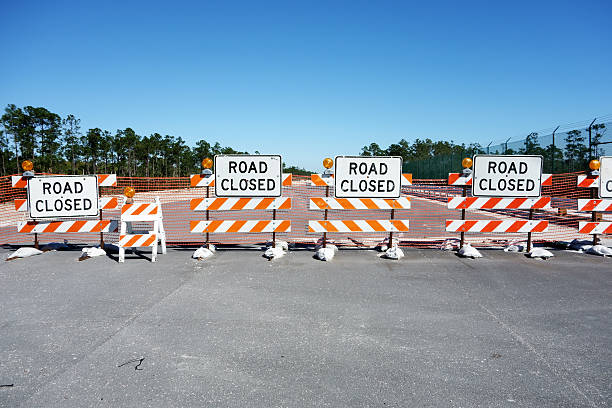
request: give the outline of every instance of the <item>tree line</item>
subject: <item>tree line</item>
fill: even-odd
[[[21,173],[21,162],[26,159],[33,160],[36,172],[62,174],[95,174],[114,173],[120,176],[169,177],[187,176],[201,171],[201,159],[219,154],[247,154],[228,146],[222,146],[217,142],[213,144],[203,139],[197,141],[194,147],[188,146],[182,137],[157,133],[153,133],[147,136],[138,135],[132,128],[119,129],[113,132],[99,128],[81,129],[81,120],[71,114],[63,118],[43,107],[30,106],[20,107],[9,103],[0,119],[0,163],[2,175]],[[284,168],[286,171],[301,174],[308,173],[303,169],[293,166]]]
[[[447,141],[433,141],[429,138],[423,139],[418,138],[411,143],[403,139],[384,148],[375,142],[361,148],[361,156],[402,156],[404,163],[404,171],[412,171],[418,178],[445,178],[448,171],[456,171],[462,157],[472,157],[475,154],[518,154],[539,155],[543,156],[545,171],[558,173],[568,171],[585,170],[590,159],[599,157],[604,154],[604,149],[600,148],[602,139],[607,129],[605,124],[600,123],[591,125],[591,148],[589,149],[588,137],[586,132],[576,129],[567,132],[558,143],[541,146],[541,136],[536,132],[531,132],[523,141],[486,148],[477,143],[466,144],[457,144]]]

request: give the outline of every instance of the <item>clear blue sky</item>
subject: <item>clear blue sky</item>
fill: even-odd
[[[358,154],[362,146],[376,140],[383,148],[401,139],[426,138],[487,144],[532,131],[612,113],[611,1],[491,2],[280,1],[224,2],[126,2],[4,1],[0,7],[0,32],[2,36],[2,62],[0,66],[0,104],[43,106],[63,116],[70,113],[82,119],[82,128],[98,127],[112,131],[130,126],[142,135],[156,132],[183,137],[191,146],[201,138],[243,150],[282,154],[286,162],[319,171],[322,157],[340,154]]]

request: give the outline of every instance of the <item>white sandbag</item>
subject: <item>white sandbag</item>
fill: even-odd
[[[95,257],[99,256],[103,256],[107,255],[105,250],[98,247],[86,247],[88,248],[83,248],[82,251],[81,256]]]
[[[404,257],[404,255],[403,250],[396,245],[386,250],[382,257],[388,259],[398,260]]]
[[[269,260],[276,259],[283,257],[285,255],[285,251],[283,250],[282,246],[278,245],[274,247],[270,247],[264,252],[263,256]]]
[[[334,257],[337,250],[337,247],[334,245],[329,245],[329,244],[325,247],[321,247],[316,250],[315,257],[320,260],[323,261],[331,261]]]
[[[511,241],[504,249],[505,252],[522,252],[526,251],[526,242],[524,241]]]
[[[385,252],[390,248],[398,246],[399,242],[395,237],[392,241],[391,246],[389,246],[389,241],[388,237],[376,246],[376,249],[381,252]]]
[[[543,248],[539,247],[535,248],[533,248],[528,254],[529,257],[532,258],[544,259],[545,260],[550,258],[554,256],[554,254],[547,250]]]
[[[208,258],[214,255],[214,252],[209,249],[210,248],[204,247],[200,247],[192,254],[192,258],[196,259],[201,260]]]
[[[276,247],[280,247],[283,251],[288,251],[289,246],[287,242],[285,241],[276,240],[275,245]],[[268,248],[272,247],[273,243],[270,241],[266,243],[266,247]]]
[[[586,252],[587,253],[606,257],[607,256],[612,256],[612,249],[602,245],[594,245],[589,248]]]
[[[44,252],[43,251],[30,247],[22,247],[13,252],[5,259],[10,260],[18,258],[24,258],[36,255],[42,254]]]
[[[469,244],[466,244],[457,252],[459,256],[469,258],[475,259],[476,258],[482,258],[482,256],[479,251],[468,243]]]

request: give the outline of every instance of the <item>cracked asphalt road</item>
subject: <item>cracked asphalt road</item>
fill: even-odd
[[[331,263],[316,262],[309,251],[296,251],[270,263],[254,250],[222,250],[206,262],[189,259],[193,249],[171,249],[154,264],[129,254],[124,265],[106,257],[77,262],[79,252],[54,252],[0,264],[0,384],[15,385],[0,388],[0,407],[135,407],[229,406],[242,407],[360,406],[385,407],[427,406],[486,407],[603,407],[612,401],[612,329],[612,260],[560,251],[550,261],[535,261],[518,254],[487,250],[483,260],[463,260],[443,251],[408,249],[400,262],[379,259],[373,251],[343,249]],[[2,248],[0,254],[4,259],[10,250]]]

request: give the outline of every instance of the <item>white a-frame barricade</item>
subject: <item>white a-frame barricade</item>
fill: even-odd
[[[264,155],[216,155],[215,160],[214,175],[211,172],[190,176],[191,187],[206,187],[206,197],[192,199],[189,204],[192,211],[206,211],[206,220],[196,220],[190,221],[190,233],[206,234],[206,244],[209,244],[209,233],[272,233],[272,240],[275,241],[276,233],[291,232],[291,220],[276,220],[276,210],[288,210],[292,208],[292,199],[288,197],[281,197],[282,188],[292,186],[292,175],[281,171],[282,160],[280,156]],[[210,220],[210,211],[239,211],[242,210],[273,210],[272,220]],[[215,187],[215,196],[210,198],[210,190]],[[210,166],[213,162],[209,160]]]
[[[591,199],[578,199],[578,211],[591,212],[591,222],[580,221],[578,229],[580,234],[591,234],[593,237],[593,246],[599,242],[597,234],[612,234],[612,222],[608,221],[601,221],[601,212],[612,212],[612,157],[600,157],[599,162],[593,160],[590,164],[596,163],[601,166],[598,173],[596,166],[592,166],[594,171],[586,175],[579,175],[577,179],[577,186],[583,188],[589,188],[591,192]],[[597,190],[599,193],[599,198],[595,198]]]
[[[121,213],[119,245],[119,262],[125,262],[125,248],[133,248],[152,247],[151,261],[155,262],[157,257],[158,247],[158,241],[161,245],[162,254],[166,254],[166,236],[163,224],[163,217],[162,208],[159,197],[155,197],[154,202],[150,203],[124,203],[121,208]],[[152,230],[135,230],[133,223],[146,223],[152,223]]]
[[[465,232],[496,233],[527,233],[527,250],[530,251],[532,246],[532,233],[546,232],[550,223],[546,220],[533,220],[535,210],[551,210],[551,197],[541,197],[541,186],[552,186],[552,174],[541,174],[542,164],[542,156],[494,155],[475,155],[474,160],[467,158],[462,163],[465,169],[462,173],[449,173],[448,184],[452,186],[461,186],[463,190],[462,196],[448,197],[447,209],[461,209],[461,220],[446,220],[446,232],[461,232],[460,248],[465,244]],[[470,220],[466,219],[466,210],[480,210],[483,215],[488,210],[529,210],[528,219],[504,219]],[[468,190],[471,186],[473,196],[467,197]],[[474,163],[474,173],[470,168]]]
[[[310,197],[309,202],[309,210],[324,210],[324,220],[308,220],[308,233],[323,233],[322,245],[325,246],[327,241],[327,233],[343,232],[350,233],[368,233],[389,232],[389,248],[392,244],[394,232],[408,232],[409,226],[409,220],[395,219],[395,210],[411,209],[410,197],[401,197],[401,187],[412,185],[412,174],[401,174],[402,162],[401,157],[361,157],[339,156],[336,159],[336,171],[333,175],[329,169],[324,174],[312,174],[310,183],[314,186],[325,187],[325,197]],[[368,219],[328,220],[328,210],[390,210],[390,219]],[[324,159],[324,166],[330,169],[333,164],[332,159]],[[334,197],[330,197],[329,191],[334,186]]]
[[[38,235],[46,233],[100,233],[100,246],[104,247],[104,240],[103,233],[117,232],[119,223],[115,220],[103,220],[103,210],[110,210],[118,208],[118,199],[114,197],[103,197],[99,195],[99,187],[115,187],[117,183],[116,174],[106,174],[91,176],[35,176],[11,176],[12,188],[28,188],[28,199],[14,199],[15,211],[28,213],[29,220],[18,222],[17,229],[19,233],[33,234],[36,246],[38,247]],[[62,218],[78,218],[75,220],[62,220]]]

